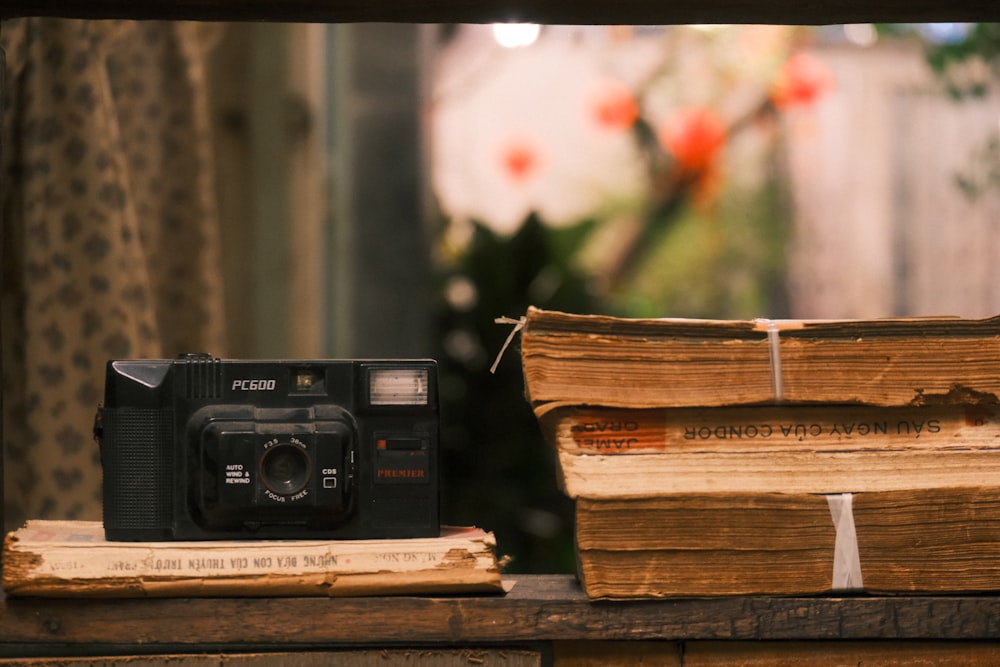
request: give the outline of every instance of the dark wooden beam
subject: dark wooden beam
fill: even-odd
[[[312,646],[471,645],[526,644],[564,640],[933,640],[994,641],[1000,638],[1000,598],[989,596],[890,596],[775,598],[757,596],[622,602],[590,602],[571,576],[510,576],[515,583],[510,594],[489,596],[367,598],[63,599],[0,599],[0,656],[31,652],[87,650],[109,652],[126,645],[133,652],[155,653],[237,647],[244,651],[280,646],[288,650]]]
[[[987,22],[1000,20],[1000,4],[995,0],[513,0],[5,0],[0,8],[0,18],[22,16],[52,16],[105,19],[111,18],[336,22],[481,23],[507,21],[525,21],[555,24],[658,24],[701,23],[760,23],[812,25],[865,22]]]

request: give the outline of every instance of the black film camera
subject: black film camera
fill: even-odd
[[[439,535],[439,427],[436,364],[428,360],[357,360],[267,361],[221,360],[205,355],[185,355],[174,360],[120,360],[107,362],[105,403],[99,408],[95,425],[103,467],[104,525],[107,539],[116,541],[238,539],[399,538]]]

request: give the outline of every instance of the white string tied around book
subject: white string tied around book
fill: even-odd
[[[776,321],[764,318],[759,318],[754,321],[766,326],[768,341],[769,357],[771,376],[771,383],[773,396],[776,403],[782,403],[784,400],[780,342],[780,330]]]
[[[517,319],[506,317],[499,317],[495,318],[495,323],[500,324],[514,325],[490,368],[490,373],[495,374],[497,368],[503,356],[515,337],[517,333],[523,329],[526,323],[526,317],[523,316]]]
[[[857,537],[853,513],[853,494],[848,493],[826,495],[832,518],[836,531],[832,583],[832,589],[837,590],[855,590],[863,588],[863,583]]]

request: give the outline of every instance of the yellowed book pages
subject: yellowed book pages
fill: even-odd
[[[695,452],[684,452],[669,456],[574,455],[565,453],[558,454],[558,483],[569,497],[618,498],[644,497],[663,494],[716,492],[753,493],[828,493],[934,489],[942,487],[978,487],[994,485],[1000,477],[1000,456],[988,450],[959,450],[944,456],[941,452],[922,450],[902,450],[890,452],[797,452],[778,455],[761,452],[732,455],[718,455]]]
[[[819,495],[809,494],[690,494],[631,499],[578,499],[576,512],[578,564],[585,591],[593,598],[647,598],[728,595],[786,595],[871,592],[884,593],[982,593],[1000,591],[1000,487]]]
[[[538,417],[546,440],[558,450],[560,482],[569,497],[642,497],[668,493],[742,492],[831,493],[846,491],[884,491],[922,488],[991,486],[1000,476],[1000,458],[995,455],[1000,442],[1000,408],[987,404],[950,405],[894,408],[863,406],[794,405],[721,408],[631,409],[548,404]]]
[[[475,528],[444,528],[440,537],[391,540],[336,540],[161,542],[106,542],[101,522],[61,521],[29,521],[24,527],[7,535],[3,550],[3,588],[8,595],[64,597],[78,596],[129,597],[160,596],[339,596],[502,591],[494,535]]]
[[[845,403],[894,406],[994,401],[1000,396],[1000,317],[980,320],[956,318],[913,318],[855,321],[815,321],[636,319],[570,314],[529,308],[521,333],[521,352],[527,395],[535,408],[549,402],[624,407],[699,407],[786,403]]]

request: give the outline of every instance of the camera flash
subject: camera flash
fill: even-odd
[[[374,368],[370,370],[369,381],[369,401],[371,405],[428,405],[428,369],[378,368]]]

